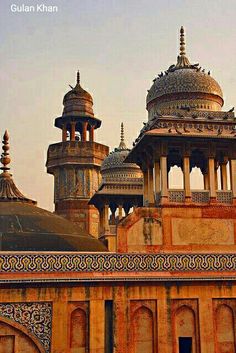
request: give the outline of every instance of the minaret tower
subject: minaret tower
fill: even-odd
[[[109,148],[94,141],[94,131],[101,126],[101,121],[94,117],[93,108],[93,100],[91,95],[80,86],[80,75],[78,70],[76,85],[64,96],[63,103],[64,107],[62,115],[55,119],[55,127],[62,129],[62,141],[58,143],[50,145],[48,149],[47,160],[47,172],[54,175],[55,181],[54,194],[55,212],[78,224],[80,228],[95,236],[98,235],[99,216],[96,208],[92,205],[88,205],[88,202],[97,189],[100,182],[100,167],[103,160],[109,152]]]

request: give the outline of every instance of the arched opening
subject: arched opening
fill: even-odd
[[[175,314],[175,331],[176,349],[175,353],[198,353],[197,348],[196,325],[196,320],[194,311],[186,305],[182,305],[179,309],[178,308]]]
[[[20,347],[22,352],[35,353],[44,353],[47,351],[38,343],[36,338],[31,336],[24,327],[20,328],[21,325],[14,323],[11,324],[7,323],[11,320],[6,320],[1,318],[0,325],[0,353],[15,353],[17,348]]]
[[[171,149],[168,154],[167,162],[168,178],[168,189],[179,189],[183,190],[183,162],[182,157],[180,153],[177,149]]]
[[[235,352],[235,333],[234,324],[235,326],[233,311],[228,305],[222,304],[217,308],[216,315],[216,333],[217,349],[217,353],[230,353]]]
[[[192,151],[190,158],[190,189],[193,190],[207,190],[209,189],[208,174],[208,168],[207,159],[204,155],[202,151],[201,151],[197,149]]]
[[[133,353],[154,353],[154,325],[153,314],[151,310],[144,306],[142,306],[134,312],[131,322],[131,331],[132,343]]]
[[[79,308],[77,308],[71,313],[70,334],[70,352],[73,353],[87,353],[88,351],[88,334],[87,319],[85,311]]]

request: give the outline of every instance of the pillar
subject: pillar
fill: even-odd
[[[203,174],[204,180],[204,190],[209,190],[209,177],[208,172],[207,172]]]
[[[144,170],[146,171],[143,171],[143,205],[146,206],[147,206],[148,202],[148,170]]]
[[[185,197],[188,198],[192,197],[191,196],[190,183],[190,160],[189,156],[184,156],[183,159],[183,165],[184,183]]]
[[[94,141],[94,126],[91,126],[89,132],[89,141],[92,142]]]
[[[88,123],[86,122],[85,121],[82,125],[82,140],[84,143],[87,139],[87,135],[86,137],[87,133],[87,127]]]
[[[104,207],[104,233],[109,232],[109,205],[106,204]]]
[[[75,141],[75,128],[76,122],[71,122],[71,130],[70,139],[71,141]]]
[[[233,198],[236,198],[236,161],[235,159],[231,159],[230,162],[230,171],[231,185],[231,189],[233,194]]]
[[[160,163],[159,161],[155,161],[154,164],[154,168],[155,184],[155,193],[159,193],[160,191]]]
[[[214,158],[210,157],[208,159],[209,180],[210,197],[212,198],[215,198],[216,196],[216,192],[215,175],[215,162]]]
[[[227,180],[227,163],[223,163],[220,165],[221,179],[221,188],[223,191],[227,191],[228,187]]]
[[[168,192],[167,181],[168,177],[167,168],[167,156],[161,156],[160,158],[161,176],[161,193],[162,197],[168,197]]]
[[[218,189],[218,177],[217,172],[217,168],[215,165],[215,185],[217,191]]]
[[[119,220],[122,219],[123,216],[122,211],[123,208],[122,205],[119,205],[118,208],[118,216]]]
[[[153,173],[153,168],[154,167],[150,166],[148,168],[148,204],[150,205],[154,205],[154,190]]]
[[[105,220],[104,217],[105,212],[104,211],[104,207],[102,207],[102,209],[101,207],[99,211],[100,225],[100,235],[104,234],[105,223],[104,220]]]
[[[67,140],[67,131],[66,124],[63,124],[62,131],[62,142],[66,142]]]

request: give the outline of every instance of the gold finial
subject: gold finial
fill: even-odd
[[[77,84],[80,84],[80,73],[78,69],[77,74]]]
[[[185,49],[185,39],[184,28],[185,27],[181,26],[180,31],[180,55],[182,56],[186,54]]]
[[[121,142],[124,142],[124,125],[122,121],[121,126]]]
[[[6,172],[11,169],[6,165],[10,164],[11,160],[8,152],[10,148],[9,145],[9,135],[7,129],[4,134],[2,144],[3,142],[2,150],[3,148],[3,154],[2,152],[1,158],[0,160],[3,166],[0,169],[3,170],[3,173],[7,173]]]

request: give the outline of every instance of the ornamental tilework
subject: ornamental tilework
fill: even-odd
[[[23,273],[28,272],[32,273],[72,272],[81,272],[85,273],[98,272],[143,272],[175,272],[173,271],[185,272],[192,271],[197,272],[208,271],[206,272],[221,271],[236,271],[236,254],[106,254],[102,253],[96,254],[65,254],[0,254],[0,273]]]
[[[52,318],[52,303],[41,302],[39,303],[33,302],[28,303],[8,303],[0,304],[0,316],[4,317],[22,325],[32,334],[37,338],[45,349],[45,352],[49,353],[50,351],[51,340]]]

